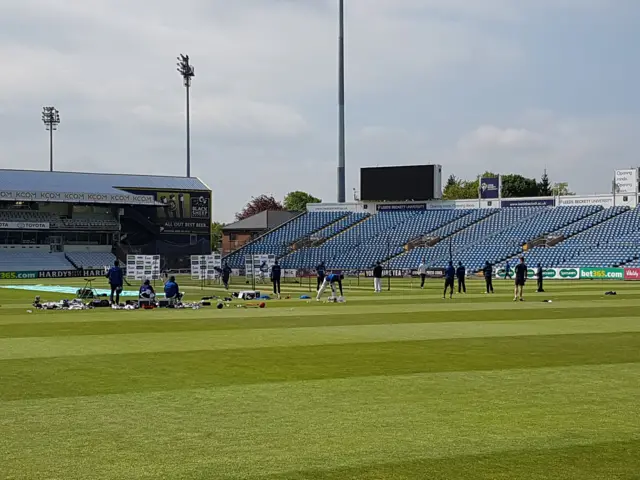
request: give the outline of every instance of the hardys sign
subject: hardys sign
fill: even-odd
[[[106,275],[104,269],[95,269],[89,270],[78,269],[80,270],[65,270],[43,271],[22,271],[0,272],[0,280],[32,279],[51,278],[74,278],[87,276],[92,277],[98,277]]]
[[[155,201],[154,197],[150,195],[140,195],[123,192],[122,194],[104,193],[61,192],[50,192],[34,190],[24,191],[1,190],[0,193],[0,201],[22,201],[45,202],[76,203],[93,203],[116,204],[125,204],[154,205]]]
[[[59,270],[41,271],[37,272],[37,278],[63,278],[92,277],[101,277],[105,276],[105,269],[79,269],[77,270]]]
[[[580,279],[597,279],[624,280],[624,268],[604,268],[589,267],[585,268],[580,268]]]

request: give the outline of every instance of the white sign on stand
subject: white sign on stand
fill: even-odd
[[[195,255],[191,256],[191,276],[192,280],[213,280],[219,278],[222,265],[221,254],[212,254],[210,255]]]
[[[618,170],[615,171],[614,182],[615,194],[637,194],[638,190],[638,168],[633,168],[635,169]]]
[[[146,280],[161,280],[160,263],[160,255],[127,255],[126,266],[126,278],[143,281]]]
[[[255,254],[245,256],[245,276],[248,278],[255,277],[256,280],[262,281],[270,276],[271,269],[275,263],[277,257],[273,254]]]

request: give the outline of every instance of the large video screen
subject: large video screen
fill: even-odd
[[[361,168],[360,200],[365,201],[421,201],[437,199],[441,197],[440,184],[441,167],[437,165],[419,165],[415,166],[398,166]]]

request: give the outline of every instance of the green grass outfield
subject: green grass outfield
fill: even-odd
[[[441,281],[430,281],[424,291],[404,280],[394,280],[390,290],[374,296],[369,278],[348,285],[345,304],[308,303],[297,298],[309,285],[284,284],[282,293],[293,295],[289,300],[269,301],[266,309],[210,308],[196,310],[27,312],[35,292],[0,289],[0,479],[128,479],[366,479],[507,479],[640,479],[640,284],[599,281],[546,282],[547,294],[537,294],[527,285],[526,302],[514,304],[511,281],[495,281],[496,295],[483,295],[481,282],[471,281],[468,294],[442,300]],[[217,291],[184,281],[190,299]],[[48,283],[83,286],[78,279]],[[43,301],[67,297],[42,293]],[[617,296],[603,296],[606,290],[617,290]]]

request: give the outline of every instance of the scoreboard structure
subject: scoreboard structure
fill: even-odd
[[[442,169],[441,165],[428,164],[430,165],[398,166],[370,167],[360,169],[360,201],[424,201],[440,199],[442,195]]]

